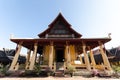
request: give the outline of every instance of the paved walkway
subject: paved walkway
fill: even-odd
[[[33,78],[16,78],[14,77],[13,79],[12,77],[8,78],[10,77],[0,78],[0,80],[120,80],[120,79],[108,78],[97,78],[99,77],[86,78],[78,76],[73,76],[75,77],[67,77],[69,78],[61,77],[46,77],[40,78],[42,77],[37,78],[39,77]]]

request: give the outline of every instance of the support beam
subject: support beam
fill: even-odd
[[[69,66],[71,61],[70,56],[70,49],[68,44],[67,42],[66,49],[66,54],[65,52],[66,56],[67,60],[66,58],[67,61],[67,66]]]
[[[41,54],[39,54],[38,59],[38,64],[40,64],[40,62],[42,59],[40,58],[42,58]]]
[[[23,44],[22,40],[21,43],[20,41],[16,48],[16,52],[14,58],[10,67],[9,70],[18,70],[15,68],[18,68],[18,62],[17,64],[18,59],[22,46],[22,42]]]
[[[49,55],[49,66],[51,70],[53,66],[53,53],[54,51],[53,46],[53,42],[50,42],[50,45],[49,50],[50,48],[49,52],[50,50]]]
[[[93,52],[90,47],[90,45],[88,48],[90,52],[90,58],[92,63],[93,69],[95,69],[96,63],[94,57]]]
[[[33,70],[34,68],[35,61],[36,59],[35,60],[37,52],[38,43],[36,43],[38,42],[34,43],[34,50],[32,56],[31,63],[30,61],[30,66],[29,70]]]
[[[82,42],[83,47],[84,59],[86,66],[86,67],[90,72],[91,70],[90,64],[88,56],[86,52],[86,46],[84,42]]]
[[[27,55],[26,64],[25,69],[29,69],[30,64],[30,60],[31,50],[28,50]]]
[[[15,70],[18,70],[19,68],[19,63],[17,63],[15,67]]]
[[[100,49],[100,52],[102,56],[104,65],[105,65],[105,68],[106,66],[108,70],[112,70],[112,69],[108,60],[107,56],[104,51],[103,49],[103,45],[102,42],[98,41]]]
[[[49,65],[49,45],[45,45],[43,49],[43,62],[44,60],[43,64],[45,64]]]
[[[80,61],[82,65],[83,63],[82,56],[80,54]]]

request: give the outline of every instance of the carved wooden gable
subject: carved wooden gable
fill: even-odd
[[[56,17],[56,18],[49,26],[49,28],[42,33],[38,35],[39,37],[46,38],[76,38],[81,37],[81,34],[78,33],[72,29],[70,24],[65,20],[61,13]]]
[[[70,25],[68,25],[61,20],[59,20],[57,21],[56,22],[54,25],[50,26],[51,28],[48,34],[48,38],[70,38],[74,37],[74,34],[70,31],[68,26]]]
[[[63,22],[59,20],[59,21],[56,22],[50,31],[49,35],[50,34],[57,34],[62,35],[60,34],[64,35],[62,34],[66,35],[64,34],[70,34],[70,32],[68,28],[67,26],[66,28],[66,26]]]

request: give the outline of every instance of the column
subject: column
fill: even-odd
[[[67,66],[69,66],[71,61],[70,58],[70,49],[68,43],[66,46],[66,56],[67,60],[66,58],[67,62]]]
[[[21,43],[20,41],[16,48],[16,52],[13,60],[9,69],[10,70],[16,70],[17,67],[18,69],[18,62],[17,64],[18,59],[22,46],[22,42],[23,44],[22,40]]]
[[[91,46],[88,47],[90,52],[90,57],[93,68],[94,69],[95,69],[96,63],[94,57],[93,52],[90,47]]]
[[[37,52],[38,43],[36,43],[38,42],[34,43],[34,49],[31,60],[30,65],[30,66],[29,70],[33,70],[35,62],[36,58],[35,60]]]
[[[50,48],[49,53],[49,66],[51,70],[53,66],[53,51],[54,53],[53,46],[53,42],[50,42],[50,45],[49,50]]]
[[[31,50],[28,50],[27,54],[26,63],[25,69],[29,69],[30,61]]]
[[[86,66],[86,67],[90,72],[91,69],[89,61],[88,56],[86,52],[86,46],[84,42],[82,42],[83,47],[84,59]]]
[[[18,70],[19,68],[19,63],[17,63],[15,67],[15,70]]]
[[[39,65],[41,60],[42,62],[42,55],[40,53],[38,59],[38,63]]]
[[[103,45],[102,42],[98,41],[100,49],[100,52],[102,56],[104,65],[106,66],[108,70],[112,70],[112,69],[108,60],[107,56],[104,51],[103,49]]]
[[[80,61],[82,65],[83,63],[83,62],[81,54],[80,54],[79,58],[80,56]]]

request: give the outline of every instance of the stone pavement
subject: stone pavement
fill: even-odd
[[[0,78],[0,80],[120,80],[120,79],[110,78],[99,78],[97,77],[87,78],[79,76],[75,76],[71,77],[42,77],[44,78],[39,77],[27,78],[20,78],[10,77]]]

